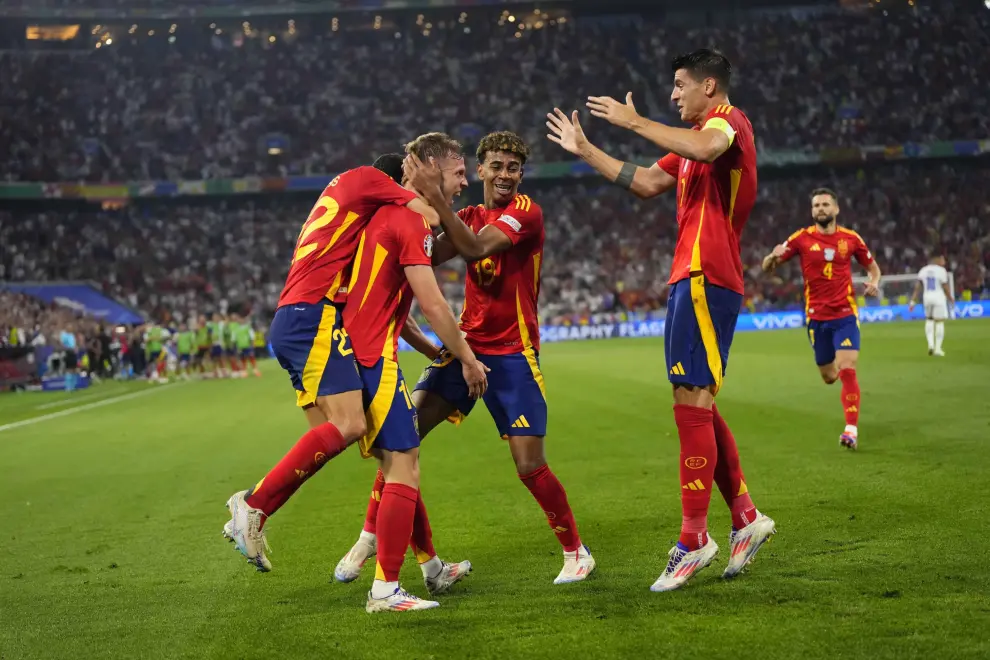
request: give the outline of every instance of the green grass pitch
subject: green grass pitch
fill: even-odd
[[[262,379],[172,385],[112,384],[74,395],[23,394],[0,397],[0,425],[84,406],[88,409],[0,431],[0,658],[634,658],[689,657],[726,658],[985,658],[990,656],[990,484],[989,321],[948,323],[945,359],[927,357],[921,323],[863,327],[861,450],[852,454],[837,446],[843,424],[838,386],[823,386],[801,331],[737,334],[720,408],[735,431],[754,502],[777,520],[779,533],[746,574],[731,583],[718,579],[725,562],[728,515],[716,491],[710,521],[724,555],[680,593],[650,593],[679,527],[678,446],[660,340],[630,340],[547,345],[543,357],[550,407],[549,462],[567,489],[583,538],[596,555],[599,570],[584,584],[552,586],[563,559],[536,503],[516,477],[508,451],[482,407],[460,428],[444,426],[424,443],[422,480],[438,550],[445,559],[471,559],[476,571],[430,612],[368,616],[363,609],[373,570],[351,585],[331,583],[331,570],[359,533],[374,469],[353,448],[309,481],[269,525],[274,572],[258,575],[221,537],[226,497],[258,480],[305,429],[286,378],[270,363]],[[425,595],[418,569],[408,558],[402,580],[411,591]],[[406,375],[414,381],[423,360],[405,356]],[[97,405],[130,392],[137,396]]]

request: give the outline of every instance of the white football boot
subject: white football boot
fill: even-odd
[[[847,424],[843,432],[840,436],[840,446],[847,448],[851,450],[856,450],[858,447],[858,430],[856,426],[850,425]]]
[[[366,613],[387,612],[401,612],[430,609],[439,607],[439,602],[422,599],[405,591],[399,586],[391,595],[380,599],[373,598],[369,590],[366,608]]]
[[[718,554],[719,548],[710,534],[706,545],[694,551],[688,551],[678,544],[669,551],[669,559],[665,571],[650,588],[651,591],[660,592],[675,590],[683,586],[694,576],[712,563]]]
[[[470,561],[466,560],[461,562],[452,564],[442,562],[443,566],[436,576],[432,577],[424,576],[424,582],[431,596],[436,596],[445,593],[455,584],[466,577],[472,570],[472,565]]]
[[[723,578],[731,578],[737,576],[754,559],[756,554],[764,543],[768,542],[776,532],[775,521],[761,513],[757,512],[756,520],[739,530],[733,530],[730,534],[730,556],[728,564],[722,575]]]
[[[224,526],[223,535],[234,542],[237,548],[258,571],[265,572],[270,571],[272,566],[266,555],[266,551],[271,552],[261,526],[263,511],[250,507],[244,499],[248,491],[244,490],[234,494],[228,500],[226,504],[232,519]]]
[[[375,556],[377,551],[377,539],[375,535],[362,531],[358,540],[348,552],[338,563],[334,571],[334,577],[338,582],[347,583],[354,581],[360,576],[361,571],[367,560]]]
[[[582,544],[577,551],[564,553],[564,565],[561,571],[554,581],[555,585],[577,582],[585,580],[596,568],[596,563],[587,546]]]

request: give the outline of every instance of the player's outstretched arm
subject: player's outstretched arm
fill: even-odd
[[[404,268],[406,278],[410,285],[423,313],[443,344],[463,365],[465,379],[472,397],[479,398],[487,388],[487,368],[479,362],[466,341],[440,289],[431,266],[411,265]]]
[[[775,246],[772,252],[763,259],[762,266],[763,271],[767,273],[772,273],[783,261],[789,250],[785,243]]]
[[[436,209],[445,234],[445,238],[466,261],[475,261],[512,247],[512,242],[506,234],[496,229],[487,227],[476,234],[456,215],[446,202],[441,186],[442,174],[434,164],[425,164],[414,154],[408,154],[404,164],[404,172],[412,186],[422,193],[431,206]]]
[[[603,118],[615,125],[632,131],[667,151],[672,152],[689,160],[711,163],[729,148],[732,142],[730,135],[720,128],[704,128],[699,131],[668,126],[648,119],[639,115],[632,101],[632,93],[628,92],[624,104],[609,97],[589,97],[587,104],[593,116]]]
[[[411,315],[407,317],[404,327],[400,336],[415,350],[426,357],[431,360],[435,359],[440,353],[440,348],[435,345],[424,333],[414,318]]]
[[[458,252],[451,242],[447,238],[446,233],[440,233],[435,240],[432,258],[432,265],[435,267],[443,264],[458,256]]]
[[[642,199],[651,198],[674,188],[677,180],[655,164],[650,168],[646,168],[618,160],[592,144],[586,137],[580,124],[577,111],[573,111],[570,119],[559,108],[555,108],[553,113],[548,113],[546,124],[550,132],[547,137],[567,151],[581,158],[608,180],[623,187]]]

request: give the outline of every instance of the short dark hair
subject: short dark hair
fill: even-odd
[[[809,199],[813,200],[815,196],[823,195],[827,195],[831,197],[836,204],[838,204],[838,197],[836,193],[831,189],[826,187],[820,187],[813,190],[810,195]]]
[[[496,131],[483,137],[479,143],[476,151],[476,155],[479,163],[484,163],[488,152],[507,152],[517,156],[521,159],[522,164],[524,165],[530,154],[530,149],[522,138],[513,132],[507,131]]]
[[[403,166],[404,157],[402,154],[394,153],[388,153],[380,156],[375,160],[372,166],[386,174],[396,182],[401,184],[403,177]]]
[[[685,69],[691,74],[694,79],[699,81],[710,77],[714,79],[723,92],[727,92],[730,86],[732,69],[731,64],[726,56],[718,51],[710,49],[698,49],[693,52],[676,56],[672,61],[672,73],[676,73],[678,70]]]
[[[419,136],[405,146],[405,153],[413,153],[424,163],[428,162],[429,158],[439,159],[449,157],[462,157],[462,145],[456,140],[443,132],[431,132]]]

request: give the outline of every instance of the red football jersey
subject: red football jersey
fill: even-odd
[[[788,249],[780,262],[784,262],[799,255],[805,284],[806,316],[809,320],[831,320],[857,314],[856,298],[852,283],[851,262],[853,256],[863,267],[867,267],[875,260],[859,233],[843,227],[837,227],[833,234],[825,235],[816,225],[798,231],[791,235],[784,244]]]
[[[299,303],[315,303],[326,297],[333,298],[345,280],[344,269],[351,263],[361,233],[377,210],[387,204],[405,205],[417,197],[415,193],[402,187],[387,175],[372,166],[363,166],[348,171],[334,178],[324,190],[299,233],[285,285],[278,302],[278,306]]]
[[[710,112],[703,123],[693,130],[713,128],[723,131],[730,139],[730,148],[710,164],[688,160],[672,153],[658,160],[659,166],[677,180],[677,212],[678,234],[669,283],[673,284],[699,272],[703,273],[707,282],[744,294],[744,289],[739,240],[756,199],[757,183],[757,166],[755,142],[751,123],[742,111],[730,105],[719,105]]]
[[[486,209],[483,205],[468,207],[457,213],[476,234],[489,225],[495,226],[512,241],[512,246],[502,252],[468,264],[465,288],[465,301],[459,324],[470,347],[479,354],[503,355],[521,352],[528,349],[539,351],[539,328],[537,305],[540,287],[540,275],[545,235],[542,209],[526,195],[518,195],[505,207]]]
[[[413,294],[404,272],[405,266],[418,265],[432,266],[433,234],[427,220],[405,207],[385,206],[376,213],[361,236],[354,259],[347,300],[343,314],[345,329],[350,337],[357,362],[371,368],[381,356],[397,361],[398,341],[411,306]]]

